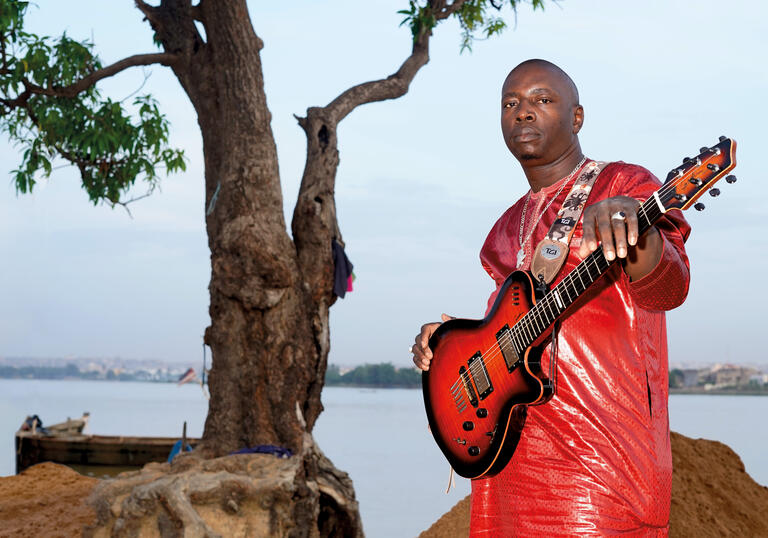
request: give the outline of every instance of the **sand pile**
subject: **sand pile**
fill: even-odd
[[[42,463],[29,468],[19,475],[0,478],[0,537],[28,538],[51,537],[76,537],[81,535],[83,526],[95,521],[95,511],[84,502],[99,479],[85,477],[65,466],[51,463]]]
[[[673,433],[672,442],[674,469],[670,531],[671,537],[694,537],[701,538],[735,536],[741,537],[768,536],[768,488],[759,485],[747,475],[739,457],[727,446],[716,441],[695,440]],[[0,537],[80,537],[82,527],[95,521],[95,514],[85,501],[98,480],[82,476],[66,467],[49,463],[34,466],[17,476],[0,478]],[[424,538],[453,538],[467,535],[469,527],[469,498],[465,498],[420,536]]]
[[[672,503],[670,518],[670,537],[718,538],[723,537],[768,537],[768,488],[759,485],[747,474],[740,458],[727,446],[718,442],[699,439],[695,440],[673,432],[672,439],[673,467]],[[453,538],[468,535],[470,503],[468,497],[458,503],[426,531],[419,538]]]

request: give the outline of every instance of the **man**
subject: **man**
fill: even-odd
[[[602,536],[613,534],[640,536],[665,536],[668,531],[672,468],[667,409],[668,373],[664,311],[680,305],[688,292],[689,268],[683,244],[691,230],[678,211],[664,217],[642,235],[638,234],[637,209],[660,185],[657,179],[641,167],[620,162],[608,164],[596,179],[580,223],[574,232],[566,262],[551,285],[555,284],[601,243],[607,260],[620,259],[563,317],[558,336],[557,384],[554,398],[544,405],[530,407],[522,437],[510,462],[497,476],[472,480],[471,536]],[[516,269],[529,269],[537,244],[544,238],[586,162],[577,138],[585,117],[575,84],[558,66],[542,60],[528,60],[511,71],[502,86],[501,123],[505,144],[520,163],[531,190],[498,219],[481,250],[481,263],[497,285],[488,303],[490,309],[505,278]],[[426,371],[432,358],[427,342],[439,323],[424,324],[412,348],[414,364]],[[544,371],[549,371],[549,349],[542,356]]]

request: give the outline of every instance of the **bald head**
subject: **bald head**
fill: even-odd
[[[555,80],[559,82],[559,89],[565,97],[569,99],[570,105],[574,106],[579,104],[579,95],[577,87],[569,75],[559,67],[553,63],[542,59],[529,59],[518,64],[507,76],[507,80],[517,74],[521,74],[533,70],[538,70],[545,71],[551,74]]]

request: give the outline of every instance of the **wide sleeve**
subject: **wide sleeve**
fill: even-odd
[[[684,244],[691,230],[681,211],[674,210],[667,213],[655,223],[663,241],[663,248],[661,257],[655,268],[643,278],[633,282],[626,277],[630,294],[636,303],[647,310],[666,311],[680,306],[687,296],[690,280],[690,267]],[[622,195],[629,196],[645,202],[661,185],[658,179],[647,170],[639,166],[627,165],[616,177],[611,190],[611,196]]]

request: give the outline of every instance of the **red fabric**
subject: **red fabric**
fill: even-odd
[[[563,320],[559,335],[558,368],[556,394],[548,404],[529,408],[526,425],[513,458],[500,475],[472,481],[471,536],[601,536],[617,534],[628,536],[666,536],[668,531],[672,470],[667,408],[668,374],[665,317],[664,311],[681,305],[688,291],[689,267],[683,244],[691,229],[679,211],[673,211],[656,224],[665,242],[662,257],[656,268],[641,280],[631,283],[618,263],[582,297]],[[521,199],[496,221],[479,255],[484,267],[499,286],[515,267],[519,244],[518,233],[525,198]],[[621,194],[644,200],[661,185],[656,178],[639,166],[612,162],[599,175],[587,204]],[[526,246],[525,270],[529,268],[533,248],[546,234],[570,188],[568,184],[538,222]],[[526,217],[525,234],[560,186],[559,182],[532,195]],[[553,285],[581,261],[577,253],[583,231],[579,222],[564,266]],[[549,371],[549,349],[544,354],[544,371]]]

